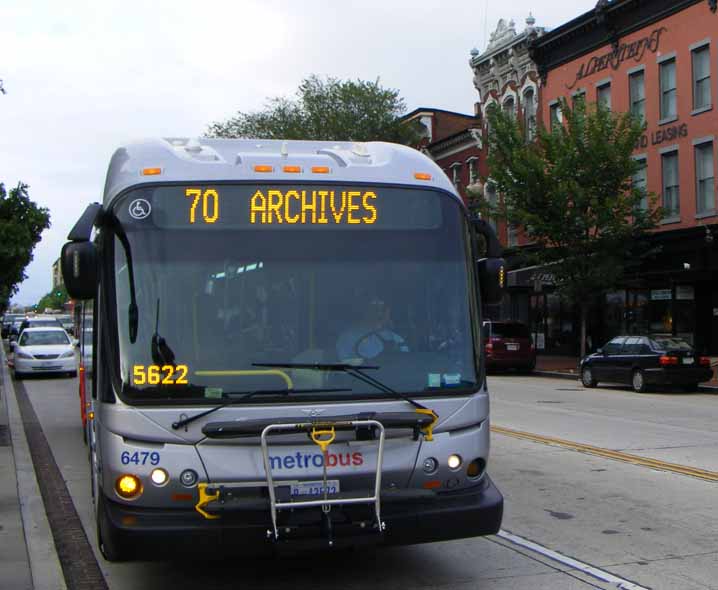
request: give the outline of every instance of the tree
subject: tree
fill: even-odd
[[[48,210],[31,201],[28,194],[28,185],[20,183],[7,194],[4,184],[0,182],[0,313],[4,312],[8,305],[10,299],[17,291],[20,282],[26,278],[25,269],[33,259],[33,249],[40,240],[42,231],[50,227],[50,216]]]
[[[60,285],[45,295],[40,299],[35,307],[37,311],[41,313],[45,311],[45,309],[49,309],[64,310],[64,304],[69,301],[70,298],[64,285]]]
[[[212,123],[208,129],[208,136],[227,138],[308,139],[339,141],[387,141],[405,144],[417,144],[420,138],[418,127],[404,122],[400,118],[406,111],[405,103],[397,90],[383,88],[378,82],[340,80],[333,78],[322,79],[313,75],[300,82],[295,98],[276,97],[268,99],[265,109],[259,112],[248,113],[238,112],[236,116],[225,121]]]
[[[631,181],[642,165],[632,157],[635,146],[644,131],[644,125],[628,113],[613,113],[603,106],[577,100],[572,107],[564,100],[560,104],[563,122],[540,128],[535,141],[527,142],[522,123],[499,109],[492,109],[489,115],[489,164],[491,179],[502,199],[493,212],[522,227],[529,240],[535,243],[533,262],[549,266],[560,295],[580,307],[581,323],[581,357],[585,355],[587,315],[591,301],[617,284],[628,265],[634,265],[649,252],[644,237],[647,231],[657,226],[662,212],[656,205],[656,198]]]

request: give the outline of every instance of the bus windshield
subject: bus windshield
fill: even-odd
[[[478,384],[470,305],[474,290],[470,284],[467,221],[456,199],[433,190],[388,187],[220,185],[210,186],[171,186],[134,189],[115,203],[114,272],[120,379],[127,400],[201,399],[214,404],[228,394],[278,388],[350,388],[337,396],[383,395],[346,374],[302,369],[269,369],[255,365],[265,363],[348,363],[375,366],[370,375],[394,389],[408,393],[474,391]]]

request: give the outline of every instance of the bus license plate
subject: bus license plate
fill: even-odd
[[[291,485],[291,496],[323,496],[325,492],[324,482],[322,479],[317,481],[310,481],[297,483]],[[327,480],[326,485],[329,494],[334,494],[339,493],[340,489],[339,480]]]
[[[693,357],[684,357],[682,360],[683,364],[687,364],[688,365],[693,364],[694,360]]]

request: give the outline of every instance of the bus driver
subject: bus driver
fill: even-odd
[[[366,360],[374,358],[385,352],[409,352],[409,348],[403,337],[398,334],[391,329],[391,309],[381,298],[373,297],[366,305],[363,316],[357,324],[347,329],[339,336],[336,347],[338,358],[344,360],[361,358]]]

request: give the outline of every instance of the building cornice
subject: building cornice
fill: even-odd
[[[549,71],[581,57],[607,45],[617,46],[621,38],[649,26],[691,6],[707,0],[651,0],[647,2],[643,0],[615,0],[611,2],[599,0],[596,8],[533,40],[528,48],[532,59],[536,63],[540,77],[544,82]],[[718,0],[708,0],[711,11]]]

